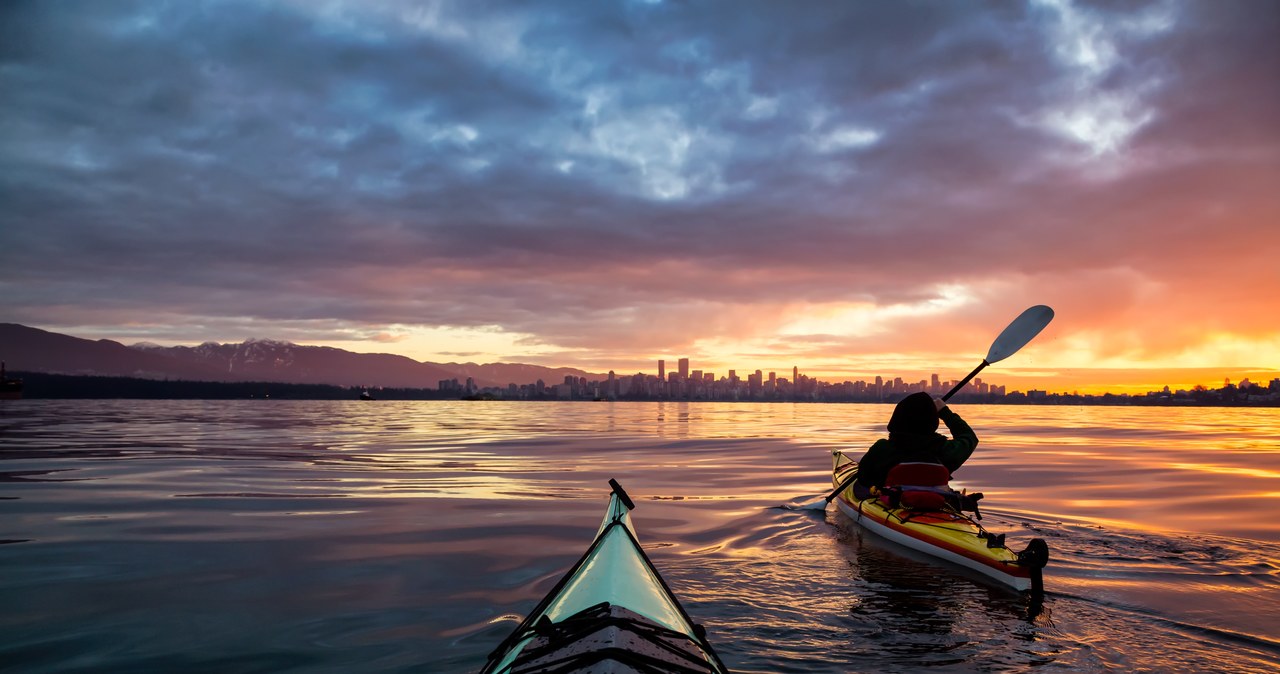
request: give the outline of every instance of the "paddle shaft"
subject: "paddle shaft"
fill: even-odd
[[[991,363],[984,359],[981,364],[972,371],[962,380],[958,383],[947,393],[941,399],[945,402],[958,392],[981,371]]]

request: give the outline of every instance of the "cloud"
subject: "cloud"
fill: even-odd
[[[0,314],[20,323],[202,341],[206,330],[383,341],[430,328],[504,331],[540,357],[599,367],[684,350],[711,358],[716,348],[833,363],[858,355],[884,361],[911,352],[923,359],[984,349],[992,331],[1029,304],[1051,301],[1060,311],[1057,359],[1154,361],[1210,351],[1207,334],[1272,344],[1279,218],[1280,8],[1248,2],[1095,4],[1053,0],[978,9],[941,3],[911,6],[849,3],[803,11],[777,4],[559,3],[244,2],[25,4],[7,6],[0,34],[0,265]],[[837,317],[864,316],[868,324],[843,335],[831,332]]]

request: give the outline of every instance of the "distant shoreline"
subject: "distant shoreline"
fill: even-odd
[[[24,380],[23,398],[31,400],[79,399],[166,400],[235,400],[258,399],[336,401],[361,399],[361,394],[367,392],[373,401],[500,400],[527,402],[550,401],[599,402],[597,398],[559,398],[553,395],[525,398],[510,398],[491,395],[460,396],[458,392],[421,388],[389,388],[270,382],[219,382],[147,379],[130,377],[13,372],[11,376]],[[1099,395],[1043,394],[1031,396],[1017,392],[1005,395],[959,394],[954,402],[966,404],[1021,405],[1181,407],[1280,407],[1278,396],[1239,395],[1225,399],[1220,391],[1203,391],[1198,398],[1152,395],[1106,394]],[[896,401],[853,397],[824,399],[719,399],[650,397],[646,398],[620,397],[616,402],[653,402],[836,403],[887,404]]]

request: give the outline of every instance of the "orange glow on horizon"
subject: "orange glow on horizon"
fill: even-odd
[[[759,369],[766,379],[771,372],[790,381],[794,367],[803,375],[830,383],[900,378],[909,384],[930,380],[935,373],[942,382],[955,382],[967,375],[981,360],[981,355],[968,357],[909,354],[862,355],[847,360],[829,357],[795,356],[734,348],[717,355],[698,355],[700,348],[641,356],[611,351],[609,357],[529,343],[531,335],[516,335],[494,328],[475,331],[451,331],[440,329],[424,332],[406,328],[407,338],[395,343],[360,341],[321,344],[360,352],[399,353],[421,361],[444,363],[457,362],[523,362],[549,367],[574,368],[602,376],[613,370],[618,377],[641,374],[657,375],[657,360],[666,360],[668,373],[674,370],[679,358],[689,357],[691,370],[713,373],[716,379],[727,377],[732,369],[742,380]],[[1264,387],[1280,376],[1280,369],[1256,366],[1172,367],[1138,362],[1126,367],[1061,367],[1063,357],[1044,353],[1045,349],[1031,345],[1023,352],[983,370],[976,379],[1014,391],[1042,390],[1050,393],[1100,395],[1107,393],[1137,395],[1161,391],[1167,386],[1171,392],[1194,390],[1198,386],[1219,390],[1227,380],[1236,385],[1245,379]]]

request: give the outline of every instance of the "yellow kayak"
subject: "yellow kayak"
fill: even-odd
[[[1033,539],[1024,550],[1015,553],[1004,545],[1004,536],[987,533],[972,517],[949,506],[939,510],[918,510],[888,505],[876,497],[857,499],[851,484],[837,495],[835,501],[840,511],[862,527],[882,537],[916,550],[975,571],[1018,590],[1043,591],[1042,570],[1048,559],[1048,546],[1042,539]],[[833,487],[847,482],[857,469],[858,463],[840,450],[833,450]]]

